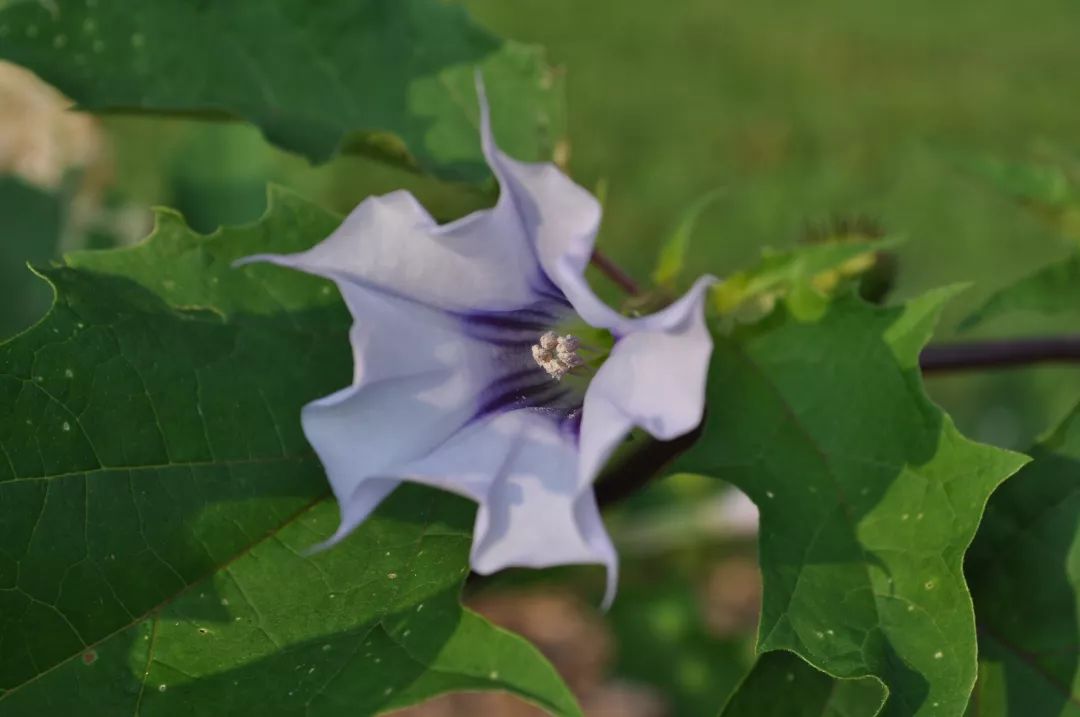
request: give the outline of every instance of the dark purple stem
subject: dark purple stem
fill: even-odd
[[[693,445],[702,434],[702,425],[689,433],[670,441],[660,441],[650,438],[644,438],[639,446],[612,462],[595,483],[595,492],[600,508],[620,502],[641,488],[657,475],[674,459]]]
[[[1080,336],[1063,336],[1023,339],[1010,339],[931,344],[924,348],[920,356],[920,366],[924,374],[966,370],[1004,368],[1045,363],[1080,362]]]
[[[640,291],[639,287],[632,277],[631,277],[598,250],[594,250],[590,261],[599,271],[626,293],[631,296],[637,295]]]

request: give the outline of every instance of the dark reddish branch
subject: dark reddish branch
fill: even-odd
[[[661,472],[672,460],[692,446],[700,436],[703,430],[700,426],[689,433],[670,441],[660,441],[650,438],[642,438],[641,445],[629,451],[622,457],[613,461],[595,483],[595,492],[599,506],[604,507],[621,501],[642,487]]]
[[[920,366],[924,374],[930,374],[975,369],[1005,368],[1044,363],[1080,362],[1080,336],[976,341],[932,344],[924,348],[920,356]]]
[[[631,296],[637,295],[640,291],[639,287],[632,277],[631,277],[598,250],[594,250],[591,259],[591,263],[602,273],[626,293]]]

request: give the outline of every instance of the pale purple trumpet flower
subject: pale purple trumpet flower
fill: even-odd
[[[471,556],[471,569],[485,575],[509,566],[542,567],[567,564],[603,564],[608,572],[607,605],[615,597],[618,558],[599,514],[591,484],[613,450],[636,425],[662,441],[693,431],[702,418],[707,367],[713,344],[704,319],[704,296],[712,277],[701,278],[685,296],[658,313],[639,318],[624,317],[599,300],[584,278],[602,213],[597,200],[551,164],[522,163],[503,154],[495,145],[483,86],[478,82],[483,152],[502,190],[496,206],[440,227],[407,191],[364,200],[328,239],[300,254],[251,256],[240,263],[266,261],[334,280],[355,320],[350,332],[355,365],[353,385],[306,405],[301,415],[304,432],[322,461],[341,510],[341,524],[329,544],[346,537],[403,481],[414,481],[466,496],[478,504]],[[577,323],[610,332],[610,353],[588,354],[576,337],[560,331]]]

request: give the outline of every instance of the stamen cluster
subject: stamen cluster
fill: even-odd
[[[543,368],[554,379],[558,381],[576,367],[581,366],[584,362],[577,353],[580,343],[578,338],[569,334],[561,337],[551,330],[540,336],[539,343],[532,346],[532,355],[537,364]]]

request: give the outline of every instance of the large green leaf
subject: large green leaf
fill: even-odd
[[[1074,717],[1080,714],[1080,656],[1078,652],[1080,601],[1080,409],[1074,412],[1053,435],[1032,450],[1034,461],[994,494],[988,505],[986,516],[966,561],[966,572],[972,590],[979,629],[980,662],[979,677],[970,712],[973,717]]]
[[[474,69],[483,71],[495,113],[496,132],[504,148],[521,159],[549,159],[562,131],[561,87],[538,49],[500,40],[472,23],[462,8],[433,0],[238,0],[231,2],[82,0],[51,3],[17,3],[0,11],[0,56],[32,69],[86,109],[177,113],[241,118],[258,125],[272,142],[322,162],[344,144],[365,152],[414,164],[452,178],[477,179],[486,176],[478,140]]]
[[[708,413],[702,437],[678,468],[724,478],[746,491],[761,511],[760,553],[764,590],[758,649],[794,651],[822,670],[844,678],[876,676],[890,691],[886,715],[961,715],[975,679],[975,629],[970,597],[960,571],[990,491],[1025,462],[1022,456],[967,441],[923,393],[917,358],[950,291],[943,289],[898,308],[875,308],[854,297],[839,298],[819,320],[803,323],[779,310],[759,325],[739,328],[730,336],[717,335],[708,393]]]
[[[47,312],[51,297],[48,286],[33,275],[27,265],[42,265],[55,255],[60,238],[62,214],[62,204],[58,196],[30,186],[13,177],[0,177],[0,215],[3,219],[3,225],[0,229],[0,285],[3,289],[4,303],[0,307],[0,340],[29,326]]]
[[[1012,312],[1031,312],[1046,315],[1080,315],[1080,254],[1075,254],[1042,268],[993,294],[977,309],[962,322],[961,329],[967,329]]]
[[[856,679],[838,679],[815,669],[791,652],[779,650],[762,654],[722,712],[720,717],[871,717],[879,712],[885,701],[885,691],[879,681],[871,677]]]
[[[347,335],[349,319],[331,285],[316,278],[267,266],[231,270],[233,259],[258,251],[288,252],[309,246],[332,230],[338,219],[290,195],[276,194],[260,223],[208,236],[195,235],[173,212],[161,212],[151,240],[131,249],[73,255],[66,266],[45,272],[58,294],[47,320],[0,348],[0,710],[4,714],[371,714],[450,689],[510,689],[562,715],[579,712],[550,666],[531,646],[461,609],[456,597],[467,571],[472,506],[457,498],[416,488],[401,491],[343,545],[310,556],[307,552],[336,526],[336,512],[319,465],[298,427],[302,404],[347,383],[351,372]]]

